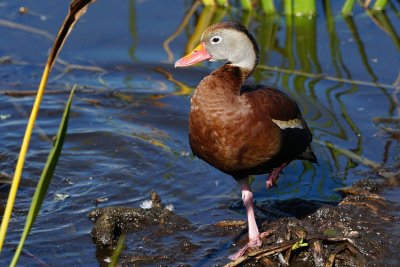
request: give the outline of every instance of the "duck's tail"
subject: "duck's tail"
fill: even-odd
[[[319,164],[316,156],[312,150],[311,146],[309,145],[303,153],[299,155],[298,159],[305,160],[307,160],[313,163]]]

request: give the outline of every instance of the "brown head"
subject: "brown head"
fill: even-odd
[[[205,60],[214,61],[228,61],[231,65],[239,67],[247,72],[252,72],[257,64],[259,57],[259,50],[255,39],[247,30],[243,25],[238,22],[224,22],[212,25],[207,28],[202,35],[200,44],[189,54],[175,62],[175,67],[186,67]]]

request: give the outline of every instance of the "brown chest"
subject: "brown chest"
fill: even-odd
[[[226,98],[222,101],[218,101],[216,97],[212,100],[202,101],[199,95],[193,95],[191,109],[189,119],[189,139],[192,150],[198,156],[221,170],[229,173],[242,169],[250,168],[268,160],[278,152],[280,145],[280,131],[272,122],[265,117],[255,114],[249,104],[238,100]]]

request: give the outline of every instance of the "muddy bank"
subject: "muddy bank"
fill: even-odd
[[[285,201],[263,202],[256,204],[259,217],[270,218],[259,222],[260,230],[264,232],[262,248],[249,251],[236,261],[231,262],[226,258],[217,265],[237,266],[398,266],[400,259],[398,252],[400,248],[400,234],[396,226],[400,223],[399,212],[399,203],[394,203],[381,196],[382,192],[392,186],[398,186],[398,179],[394,178],[388,180],[366,179],[340,191],[344,198],[338,203],[325,203],[294,199]],[[141,250],[125,247],[119,261],[122,266],[177,264],[190,262],[191,265],[197,266],[200,264],[189,259],[198,257],[197,253],[215,253],[215,249],[211,248],[207,251],[207,244],[198,242],[192,237],[192,233],[205,236],[223,236],[234,241],[228,248],[232,254],[247,243],[247,230],[245,221],[223,221],[200,229],[164,206],[156,193],[151,193],[151,204],[146,209],[121,207],[97,208],[90,213],[89,217],[93,222],[92,238],[97,248],[97,258],[101,265],[106,265],[111,256],[118,237],[123,233],[128,233],[139,237]],[[165,246],[165,238],[170,239],[169,246]]]
[[[389,185],[379,180],[365,179],[350,187],[339,190],[343,195],[343,199],[336,205],[324,204],[309,215],[303,216],[280,218],[274,221],[266,221],[261,224],[261,229],[267,233],[263,241],[263,247],[250,252],[234,262],[230,263],[226,266],[283,266],[287,265],[294,266],[398,266],[400,259],[398,252],[400,247],[399,232],[392,232],[393,227],[400,222],[399,217],[394,215],[394,211],[399,208],[398,204],[392,203],[379,195]],[[238,241],[239,247],[247,241],[243,238]],[[266,210],[270,204],[262,205]],[[291,206],[298,209],[301,204]]]
[[[175,235],[181,231],[185,231],[195,229],[188,220],[172,212],[171,208],[163,206],[161,202],[161,198],[153,191],[150,196],[150,200],[145,202],[143,207],[139,208],[121,207],[117,207],[97,208],[91,211],[88,215],[89,219],[95,224],[91,232],[92,240],[96,245],[96,257],[101,264],[107,265],[110,261],[110,259],[113,254],[113,250],[121,234],[134,233],[145,233],[147,237],[143,237],[144,240],[148,239],[149,242],[171,235]],[[141,263],[164,262],[173,263],[173,258],[165,253],[159,255],[150,254],[153,256],[141,255],[132,255],[123,262]],[[187,249],[191,247],[190,241],[182,240],[181,245]]]

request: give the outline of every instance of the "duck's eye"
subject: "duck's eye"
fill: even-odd
[[[211,43],[213,44],[217,44],[221,42],[222,38],[219,36],[214,36],[213,38],[212,36]]]

